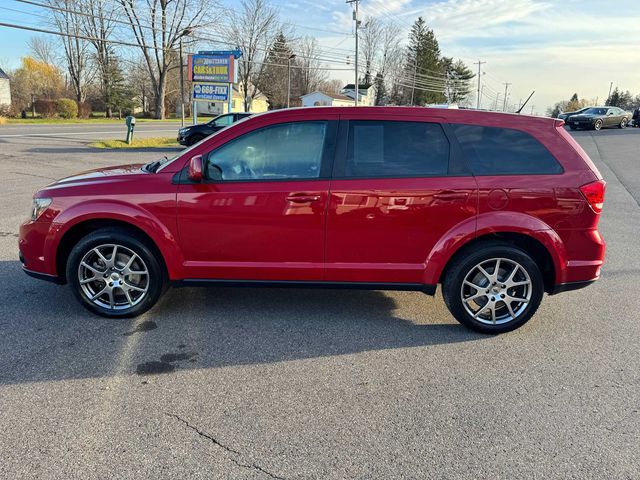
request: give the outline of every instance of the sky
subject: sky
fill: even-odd
[[[640,0],[560,0],[360,0],[360,18],[375,17],[383,22],[396,24],[402,29],[405,40],[412,23],[420,15],[435,32],[443,55],[461,59],[477,71],[473,63],[482,60],[484,92],[483,107],[489,107],[497,93],[504,94],[504,82],[509,82],[509,104],[517,104],[535,90],[535,94],[525,111],[542,114],[557,101],[566,100],[575,92],[582,98],[601,103],[606,99],[611,82],[620,88],[640,95]],[[345,62],[348,55],[353,58],[354,41],[351,7],[342,0],[265,0],[279,9],[283,20],[289,25],[296,36],[313,35],[319,40],[330,76],[351,83],[354,76]],[[33,33],[0,27],[0,65],[10,68],[18,67],[21,56],[28,54],[26,43]],[[0,21],[35,26],[44,26],[43,8],[20,4],[14,0],[0,0]],[[223,0],[232,9],[239,7],[239,0]]]

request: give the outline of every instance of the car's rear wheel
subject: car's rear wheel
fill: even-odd
[[[484,244],[457,258],[449,268],[443,284],[443,294],[446,305],[454,317],[465,326],[484,333],[498,334],[514,330],[528,321],[536,311],[541,301],[544,291],[544,282],[536,262],[524,251],[509,244],[496,242]]]
[[[599,119],[594,122],[594,130],[598,131],[602,129],[603,124],[602,120]]]
[[[71,251],[67,264],[67,278],[75,295],[86,308],[99,315],[107,317],[132,317],[142,314],[154,305],[165,289],[167,282],[164,270],[147,241],[135,234],[126,230],[117,228],[106,228],[92,232],[80,240]]]
[[[627,127],[628,121],[626,118],[623,118],[619,125],[617,126],[621,129],[625,129]]]
[[[200,134],[197,134],[190,136],[187,143],[189,147],[199,142],[205,138],[205,136]]]

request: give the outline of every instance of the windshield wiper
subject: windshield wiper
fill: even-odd
[[[144,165],[143,169],[151,173],[155,173],[162,164],[167,162],[168,160],[167,156],[165,155],[163,159],[150,162]]]

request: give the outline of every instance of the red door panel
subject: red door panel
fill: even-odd
[[[185,258],[185,278],[264,280],[321,280],[323,271],[325,214],[328,197],[329,180],[310,180],[306,181],[267,182],[238,182],[180,185],[178,201],[180,241]]]
[[[434,178],[377,179],[357,180],[334,180],[331,185],[331,192],[327,220],[327,242],[325,278],[330,281],[421,283],[429,252],[446,232],[461,222],[476,215],[477,197],[477,187],[473,177],[440,177]]]

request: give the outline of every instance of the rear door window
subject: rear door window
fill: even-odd
[[[441,126],[436,123],[397,121],[358,121],[349,121],[347,153],[344,177],[356,178],[447,176],[450,146]]]
[[[541,143],[528,133],[513,129],[459,124],[452,124],[451,126],[461,147],[464,156],[474,175],[510,175],[533,174],[563,174],[563,168],[554,156]]]

